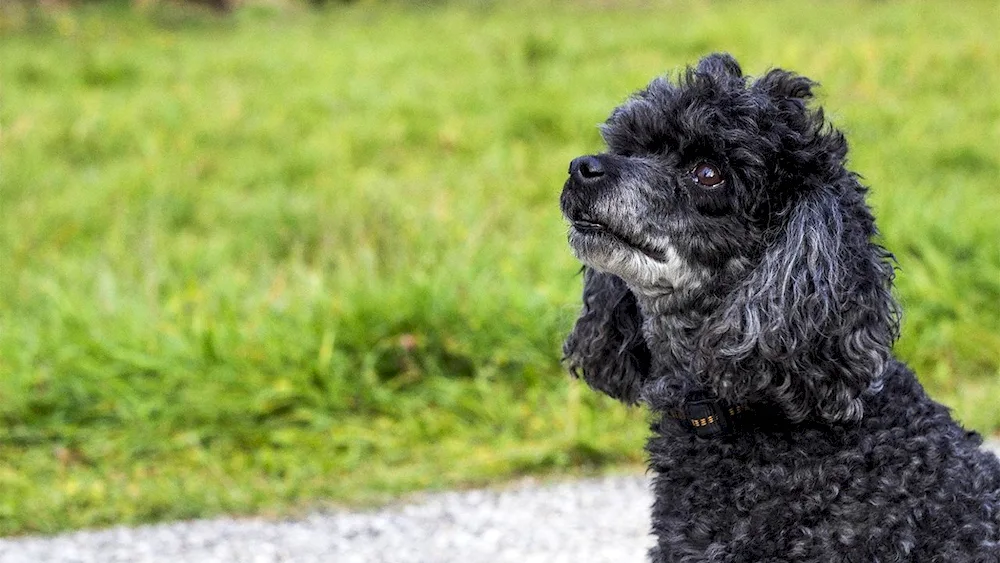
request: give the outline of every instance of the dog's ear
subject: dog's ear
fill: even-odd
[[[894,272],[891,255],[871,240],[877,233],[871,213],[864,201],[864,190],[847,171],[832,185],[812,187],[791,206],[787,220],[757,266],[705,326],[700,343],[704,372],[719,395],[736,402],[763,400],[777,404],[793,422],[813,417],[830,422],[860,419],[863,414],[860,396],[866,389],[879,384],[899,328],[898,308],[890,292]]]
[[[638,400],[641,386],[649,371],[650,352],[642,335],[641,317],[635,296],[620,278],[611,274],[602,273],[587,267],[584,271],[583,309],[563,347],[564,357],[572,374],[585,380],[591,387],[628,404],[633,404]]]
[[[743,77],[742,70],[736,59],[728,53],[713,53],[702,58],[698,63],[695,69],[695,73],[714,77],[720,79],[740,79]]]

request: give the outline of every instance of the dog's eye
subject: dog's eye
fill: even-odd
[[[692,180],[702,187],[711,188],[717,187],[723,183],[724,179],[718,168],[713,164],[705,162],[701,162],[694,167],[691,172]]]

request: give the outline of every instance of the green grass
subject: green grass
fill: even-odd
[[[575,317],[580,283],[556,203],[569,159],[600,148],[596,126],[627,93],[711,50],[729,50],[754,74],[779,65],[822,80],[822,101],[853,143],[852,166],[866,177],[887,244],[899,258],[898,292],[907,312],[898,354],[918,369],[926,386],[968,425],[991,434],[1000,428],[1000,200],[996,185],[1000,172],[1000,40],[996,39],[994,1],[935,7],[919,3],[590,3],[562,6],[524,2],[332,7],[326,11],[249,7],[224,18],[164,5],[141,13],[97,5],[49,12],[2,11],[0,80],[0,535],[231,513],[283,514],[317,506],[377,502],[409,490],[476,484],[527,474],[591,471],[640,464],[646,416],[604,400],[565,377],[558,364],[560,342]]]

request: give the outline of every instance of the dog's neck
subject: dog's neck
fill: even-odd
[[[678,351],[683,353],[683,357],[690,358],[699,332],[706,318],[721,305],[722,299],[717,291],[691,290],[678,290],[654,294],[633,291],[643,319],[643,332],[648,345],[655,356],[658,352],[672,350],[681,347]]]
[[[708,374],[699,373],[695,365],[696,355],[705,352],[699,349],[698,340],[706,319],[722,302],[718,292],[681,293],[677,292],[652,295],[635,293],[643,321],[643,335],[651,352],[650,379],[643,392],[643,401],[654,411],[663,415],[660,431],[694,435],[704,438],[719,438],[742,432],[763,420],[771,422],[781,419],[772,408],[749,402],[733,402],[719,399],[709,381]]]
[[[706,318],[721,302],[714,292],[690,292],[677,291],[655,295],[634,292],[643,318],[643,334],[651,353],[650,379],[651,383],[644,399],[654,411],[665,411],[682,407],[692,394],[711,394],[706,378],[695,369],[693,360],[698,352],[698,338]]]

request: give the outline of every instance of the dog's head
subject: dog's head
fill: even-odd
[[[690,356],[682,367],[721,397],[737,401],[765,400],[779,404],[793,421],[816,415],[825,420],[857,419],[861,414],[859,395],[879,379],[898,328],[896,309],[889,290],[893,274],[889,255],[871,239],[877,232],[857,177],[845,168],[847,145],[842,135],[826,123],[822,111],[808,108],[814,82],[783,70],[773,70],[755,81],[744,77],[737,62],[729,55],[710,55],[673,82],[659,77],[615,110],[601,129],[608,152],[573,159],[561,198],[562,211],[570,223],[569,244],[587,268],[583,312],[564,349],[571,366],[597,388],[630,403],[647,391],[649,358],[659,353],[636,335],[641,321],[638,304],[662,302],[679,315],[696,315],[699,324],[680,334],[659,337],[685,339]]]

